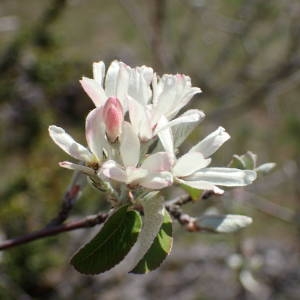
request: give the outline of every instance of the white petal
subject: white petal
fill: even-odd
[[[173,174],[176,176],[180,177],[184,177],[189,175],[209,165],[211,161],[211,159],[205,159],[201,153],[197,152],[189,152],[184,155],[178,159],[173,170]]]
[[[184,93],[179,96],[175,98],[178,99],[180,99],[180,101],[174,102],[173,110],[169,112],[168,117],[170,119],[171,119],[175,116],[176,116],[180,109],[187,105],[193,97],[195,95],[199,93],[201,93],[201,89],[196,87],[189,87],[188,90],[183,92]]]
[[[127,180],[127,184],[133,183],[137,183],[138,184],[141,180],[147,176],[149,172],[145,169],[141,168],[127,167],[126,170]]]
[[[155,97],[158,99],[155,99],[155,110],[163,114],[169,119],[173,118],[177,114],[179,110],[189,102],[194,95],[201,92],[200,88],[191,87],[191,82],[190,77],[180,74],[173,75],[165,74],[160,79],[156,88]]]
[[[200,121],[202,121],[205,115],[204,114],[202,111],[198,111],[199,117],[199,121],[197,122],[198,121],[187,123],[182,123],[178,125],[172,125],[172,131],[174,139],[174,147],[176,148],[180,146],[182,144],[192,131],[193,131]],[[188,110],[179,117],[179,118],[184,116],[190,112],[195,110]],[[177,119],[173,120],[176,121]],[[170,123],[173,122],[172,120]]]
[[[158,190],[169,186],[172,185],[173,181],[173,177],[171,173],[169,172],[164,171],[162,172],[149,173],[149,175],[140,181],[140,185],[141,185],[146,188],[156,190]]]
[[[172,166],[173,161],[169,154],[165,152],[157,152],[157,153],[150,155],[145,159],[141,166],[141,167],[150,171],[153,172],[170,171]]]
[[[132,70],[130,76],[129,88],[129,92],[128,92],[131,97],[138,102],[144,105],[147,105],[151,97],[152,93],[149,84],[145,78],[143,72],[143,70],[138,68]]]
[[[244,186],[252,183],[256,178],[256,172],[251,170],[243,170],[232,168],[205,168],[193,174],[185,179],[192,180],[196,180],[207,181],[215,185],[228,186]]]
[[[171,127],[179,124],[188,123],[200,122],[205,116],[205,114],[201,111],[196,109],[193,109],[189,110],[184,113],[177,118],[169,122],[163,127],[158,130],[162,130],[168,127]]]
[[[70,135],[65,132],[65,130],[59,127],[52,125],[50,126],[49,127],[49,132],[50,136],[53,140],[60,148],[73,157],[79,160],[88,162],[89,161],[93,160],[93,156],[88,149],[83,146],[75,141]]]
[[[183,114],[177,118],[169,122],[167,120],[165,117],[162,117],[159,121],[155,131],[155,133],[162,137],[164,144],[164,148],[170,150],[179,147],[199,122],[204,118],[205,114],[199,110],[194,109],[187,111]],[[166,130],[161,136],[160,132],[164,130]],[[161,123],[161,119],[166,121],[162,122]],[[172,148],[171,146],[172,143]]]
[[[230,136],[225,130],[223,127],[219,127],[219,128],[210,134],[205,138],[189,150],[191,151],[189,152],[201,152],[204,156],[205,158],[210,156],[220,148],[230,137]]]
[[[100,172],[105,176],[109,178],[120,182],[127,183],[127,175],[124,169],[118,164],[114,161],[112,160],[108,160],[103,164]]]
[[[106,95],[109,97],[118,95],[117,94],[117,85],[118,77],[120,69],[120,64],[119,62],[115,60],[110,65],[107,71],[106,77],[105,80],[105,89]]]
[[[142,65],[144,66],[136,67],[137,72],[138,72],[142,75],[145,80],[147,84],[147,86],[148,84],[149,86],[152,81],[153,75],[154,73],[152,68],[150,67],[146,67],[148,66]]]
[[[173,102],[176,97],[176,80],[174,76],[168,74],[164,74],[162,78],[159,81],[157,86],[157,90],[161,90],[161,92],[158,96],[156,92],[155,95],[155,103],[158,103],[154,107],[155,112],[154,119],[158,120],[161,114],[168,116],[168,114],[173,108]]]
[[[103,61],[99,61],[101,62],[93,63],[93,76],[95,81],[102,87],[103,87],[103,82],[105,74],[105,65]]]
[[[196,181],[188,180],[176,179],[176,181],[182,184],[187,185],[193,188],[201,190],[211,190],[216,194],[223,194],[224,192],[224,191],[213,184],[209,182],[205,181],[197,180],[199,181],[194,180]]]
[[[124,166],[128,167],[129,166],[135,167],[138,164],[140,155],[140,144],[139,140],[132,127],[131,124],[125,121],[123,124],[122,133],[120,139],[120,151],[121,157],[123,161]]]
[[[129,79],[129,70],[127,69],[128,65],[127,67],[124,63],[119,62],[119,71],[117,79],[116,92],[116,96],[120,101],[123,107],[125,113],[126,110],[127,112],[127,103]]]
[[[158,103],[159,98],[158,98],[161,92],[161,89],[159,85],[158,84],[158,78],[156,73],[153,74],[152,84],[152,88],[153,92],[152,101],[154,107],[155,107],[159,104]]]
[[[175,157],[174,145],[172,133],[170,128],[166,128],[166,129],[160,131],[160,128],[164,127],[168,122],[168,120],[163,116],[162,116],[159,121],[157,125],[158,129],[158,135],[161,143],[163,147],[171,156]]]
[[[105,125],[103,121],[102,111],[102,107],[98,107],[91,111],[88,115],[86,119],[86,136],[87,142],[89,147],[96,157],[98,161],[101,161],[103,157],[103,150],[104,146],[109,147],[105,137]]]
[[[59,166],[64,168],[76,171],[79,171],[87,175],[91,175],[91,176],[95,175],[95,171],[92,169],[86,166],[77,164],[71,162],[65,161],[59,163]]]
[[[145,107],[141,104],[129,97],[128,102],[129,115],[131,123],[136,133],[140,138],[141,140],[146,141],[152,138],[152,134],[151,121],[150,121]]]
[[[94,80],[86,77],[83,77],[81,81],[80,79],[80,82],[83,88],[88,95],[94,103],[96,107],[98,107],[102,106],[105,102],[107,98],[107,97],[101,85]]]

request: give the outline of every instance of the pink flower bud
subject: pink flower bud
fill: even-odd
[[[122,125],[123,119],[123,110],[122,106],[120,102],[117,98],[113,97],[110,97],[106,102],[103,108],[103,115],[104,121],[106,128],[106,133],[108,138],[110,142],[115,142],[118,137],[120,136],[121,132]]]

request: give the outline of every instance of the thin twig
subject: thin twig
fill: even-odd
[[[186,230],[191,232],[200,231],[200,228],[196,225],[195,221],[197,220],[195,218],[185,213],[181,210],[179,206],[175,205],[170,205],[172,206],[166,206],[167,211],[168,211],[173,218],[178,221],[179,224],[183,226]]]
[[[65,232],[79,229],[83,228],[92,227],[104,223],[108,216],[108,213],[98,213],[100,214],[88,216],[80,220],[71,222],[65,224],[55,223],[56,222],[63,222],[64,218],[57,217],[44,228],[40,230],[15,238],[4,241],[0,244],[0,250],[3,250],[34,241],[40,239],[59,234]],[[179,207],[189,202],[193,201],[191,197],[187,194],[177,198],[166,203],[166,208],[175,219],[189,231],[200,231],[194,226],[192,224],[191,220],[194,220],[194,218],[182,212]],[[215,195],[210,191],[205,191],[201,197],[202,200],[207,199],[213,195]],[[73,194],[77,196],[77,192]],[[192,226],[195,229],[196,230],[192,230]]]
[[[187,194],[185,194],[167,202],[165,206],[167,211],[168,211],[173,218],[178,221],[178,223],[184,227],[187,231],[192,232],[206,231],[210,231],[211,230],[205,228],[201,228],[196,222],[196,218],[193,217],[183,212],[180,207],[190,202],[195,201]],[[206,190],[208,191],[204,191],[198,201],[203,200],[207,200],[211,197],[217,195],[211,190]]]
[[[89,216],[83,219],[65,224],[51,227],[47,227],[29,234],[24,235],[16,238],[10,239],[0,243],[0,250],[4,250],[10,248],[23,244],[47,237],[59,234],[65,232],[74,230],[82,228],[92,227],[96,225],[101,224],[107,219],[108,215],[107,213],[100,213],[93,216]]]
[[[93,216],[89,216],[80,220],[60,225],[50,226],[49,225],[42,229],[22,236],[4,241],[0,245],[0,250],[4,250],[34,241],[40,239],[59,234],[64,232],[90,227],[101,224],[107,219],[108,215],[107,213],[100,213]],[[180,198],[178,204],[176,205],[165,206],[170,212],[173,217],[178,220],[180,224],[185,225],[188,223],[183,221],[183,214],[179,213],[177,209],[179,206],[191,201],[190,196],[185,198]]]

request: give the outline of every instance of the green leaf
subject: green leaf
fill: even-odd
[[[135,243],[142,226],[141,218],[139,213],[132,210],[128,212],[128,206],[124,206],[119,209],[106,221],[98,234],[88,243],[84,246],[75,254],[71,260],[71,263],[75,268],[78,271],[85,274],[96,274],[104,272],[110,269],[121,261],[127,254]]]
[[[232,159],[229,164],[230,169],[231,168],[235,168],[242,169],[242,170],[246,169],[246,167],[243,161],[240,156],[236,155],[233,155]]]
[[[145,255],[138,263],[135,268],[130,273],[144,274],[149,272],[159,267],[164,260],[170,252],[172,247],[173,238],[172,237],[172,220],[168,212],[164,209],[164,217],[163,222],[158,233],[151,246]]]
[[[196,224],[200,227],[201,230],[206,230],[211,232],[222,233],[227,233],[234,232],[251,224],[252,222],[252,218],[242,215],[204,215],[202,216],[196,220]]]
[[[258,174],[265,175],[269,173],[276,167],[276,163],[270,162],[269,163],[265,163],[256,168],[255,170]]]
[[[134,246],[129,253],[125,258],[117,267],[117,271],[121,273],[127,273],[131,271],[144,256],[147,252],[151,246],[159,231],[163,222],[164,214],[163,215],[164,207],[164,201],[163,197],[152,194],[152,196],[146,197],[145,196],[146,200],[142,200],[141,203],[142,204],[144,213],[143,218],[143,225],[142,229]]]
[[[229,167],[234,168],[236,168],[244,170],[254,170],[256,167],[257,155],[256,155],[250,151],[249,151],[244,154],[239,156],[240,155],[233,155],[232,161],[230,162]]]
[[[247,151],[246,153],[241,156],[241,157],[243,160],[246,167],[246,169],[250,170],[254,170],[256,168],[257,160],[257,155],[250,151]]]

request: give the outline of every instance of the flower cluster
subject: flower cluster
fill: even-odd
[[[216,194],[224,191],[218,186],[242,186],[250,184],[256,177],[255,171],[230,168],[209,167],[211,160],[210,156],[225,142],[231,137],[221,126],[194,146],[184,155],[176,158],[176,150],[195,127],[205,116],[201,110],[191,109],[180,114],[181,109],[188,104],[194,95],[202,91],[198,88],[192,86],[190,77],[180,74],[173,75],[165,74],[160,77],[149,67],[143,66],[132,68],[120,61],[113,61],[106,72],[104,62],[93,63],[93,79],[83,77],[80,82],[83,88],[96,106],[86,117],[86,138],[88,147],[79,144],[61,128],[53,125],[49,127],[50,136],[57,145],[81,163],[74,163],[66,161],[60,163],[61,167],[80,171],[88,175],[93,182],[97,181],[109,184],[119,196],[123,190],[133,191],[138,190],[159,190],[170,186],[174,184],[185,185],[201,190],[213,190]]]

